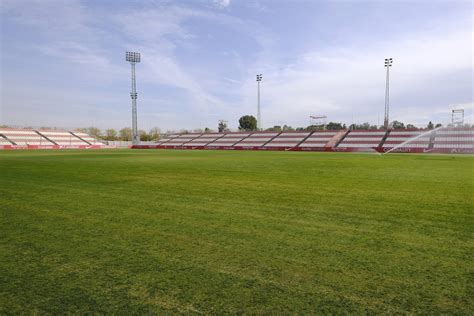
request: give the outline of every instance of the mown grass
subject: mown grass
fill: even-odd
[[[0,313],[154,313],[158,312],[209,313],[426,313],[473,314],[473,230],[474,157],[470,156],[385,155],[326,153],[132,150],[71,151],[13,151],[0,153],[1,254],[0,259]]]

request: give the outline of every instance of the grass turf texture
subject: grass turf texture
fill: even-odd
[[[123,312],[144,313],[164,311],[216,313],[353,312],[400,312],[473,314],[473,156],[395,155],[384,156],[363,154],[282,152],[126,150],[72,151],[4,151],[0,153],[1,252],[0,261],[0,313],[98,313]]]

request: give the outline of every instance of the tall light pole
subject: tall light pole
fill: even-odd
[[[385,60],[386,74],[386,83],[385,102],[385,106],[384,125],[384,129],[388,129],[389,123],[389,70],[392,65],[394,59],[390,58],[386,58]]]
[[[126,61],[130,62],[131,66],[131,74],[132,84],[131,88],[132,90],[130,94],[132,101],[132,144],[135,145],[139,144],[139,138],[137,126],[137,109],[136,102],[137,96],[136,87],[135,64],[140,62],[140,53],[134,52],[126,52]]]
[[[260,103],[260,83],[262,79],[262,74],[258,74],[257,73],[256,78],[258,89],[257,104],[258,102],[257,109],[257,128],[258,130],[262,130],[261,118]]]

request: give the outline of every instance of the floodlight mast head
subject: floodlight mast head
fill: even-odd
[[[139,63],[140,61],[140,53],[136,52],[126,52],[126,61],[134,63]]]
[[[138,145],[140,140],[139,139],[137,124],[137,111],[136,102],[137,96],[136,87],[135,64],[140,62],[140,53],[136,52],[126,52],[126,61],[130,62],[131,66],[131,71],[132,71],[131,75],[132,83],[131,91],[130,95],[132,100],[132,145]]]

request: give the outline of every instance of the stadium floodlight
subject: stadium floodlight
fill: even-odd
[[[257,84],[258,88],[257,103],[257,128],[258,130],[262,130],[261,118],[260,103],[260,83],[262,80],[262,74],[257,74],[256,77]]]
[[[385,105],[384,124],[384,129],[388,129],[389,125],[389,70],[392,65],[394,59],[390,58],[386,58],[385,61],[385,67],[387,68],[386,73],[386,86],[385,101]]]
[[[452,112],[452,119],[451,124],[454,126],[459,126],[464,124],[464,109],[453,109]]]
[[[126,52],[126,61],[138,63],[136,62],[140,62],[140,53],[134,52]]]
[[[130,93],[132,101],[132,144],[135,145],[139,144],[139,140],[137,124],[137,111],[136,100],[137,98],[136,85],[135,64],[140,62],[140,53],[136,52],[126,52],[126,61],[130,62],[131,64],[132,91]]]

